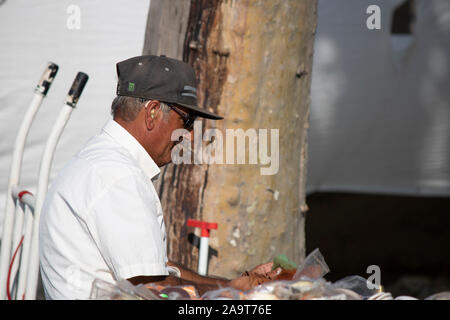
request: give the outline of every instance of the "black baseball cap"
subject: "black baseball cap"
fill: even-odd
[[[179,105],[194,111],[197,116],[205,118],[218,120],[224,118],[198,106],[197,99],[196,79],[194,70],[190,65],[182,61],[163,56],[145,55],[127,59],[116,64],[118,78],[117,91],[117,95],[156,100]]]

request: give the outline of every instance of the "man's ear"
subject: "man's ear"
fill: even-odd
[[[145,120],[146,126],[148,130],[152,130],[155,126],[155,122],[157,118],[158,114],[157,110],[160,110],[160,102],[156,100],[150,100],[145,104],[144,108],[145,116]]]

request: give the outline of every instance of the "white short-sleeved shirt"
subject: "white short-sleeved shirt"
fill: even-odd
[[[167,275],[166,234],[161,205],[151,179],[159,174],[160,169],[137,140],[115,121],[110,120],[99,134],[90,139],[80,152],[72,158],[51,184],[44,203],[40,223],[40,267],[45,294],[47,299],[89,299],[92,283],[95,278],[110,280],[125,279],[141,275]]]

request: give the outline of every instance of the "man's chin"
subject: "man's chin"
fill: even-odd
[[[171,163],[172,163],[172,160],[170,156],[169,159],[165,159],[161,161],[160,162],[158,165],[160,167],[162,167]]]

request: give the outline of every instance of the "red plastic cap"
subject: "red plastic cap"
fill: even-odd
[[[197,227],[202,229],[201,233],[201,237],[208,237],[210,236],[209,231],[212,229],[216,229],[218,228],[218,224],[216,223],[210,223],[202,221],[192,219],[188,219],[187,221],[187,225],[193,227]]]

